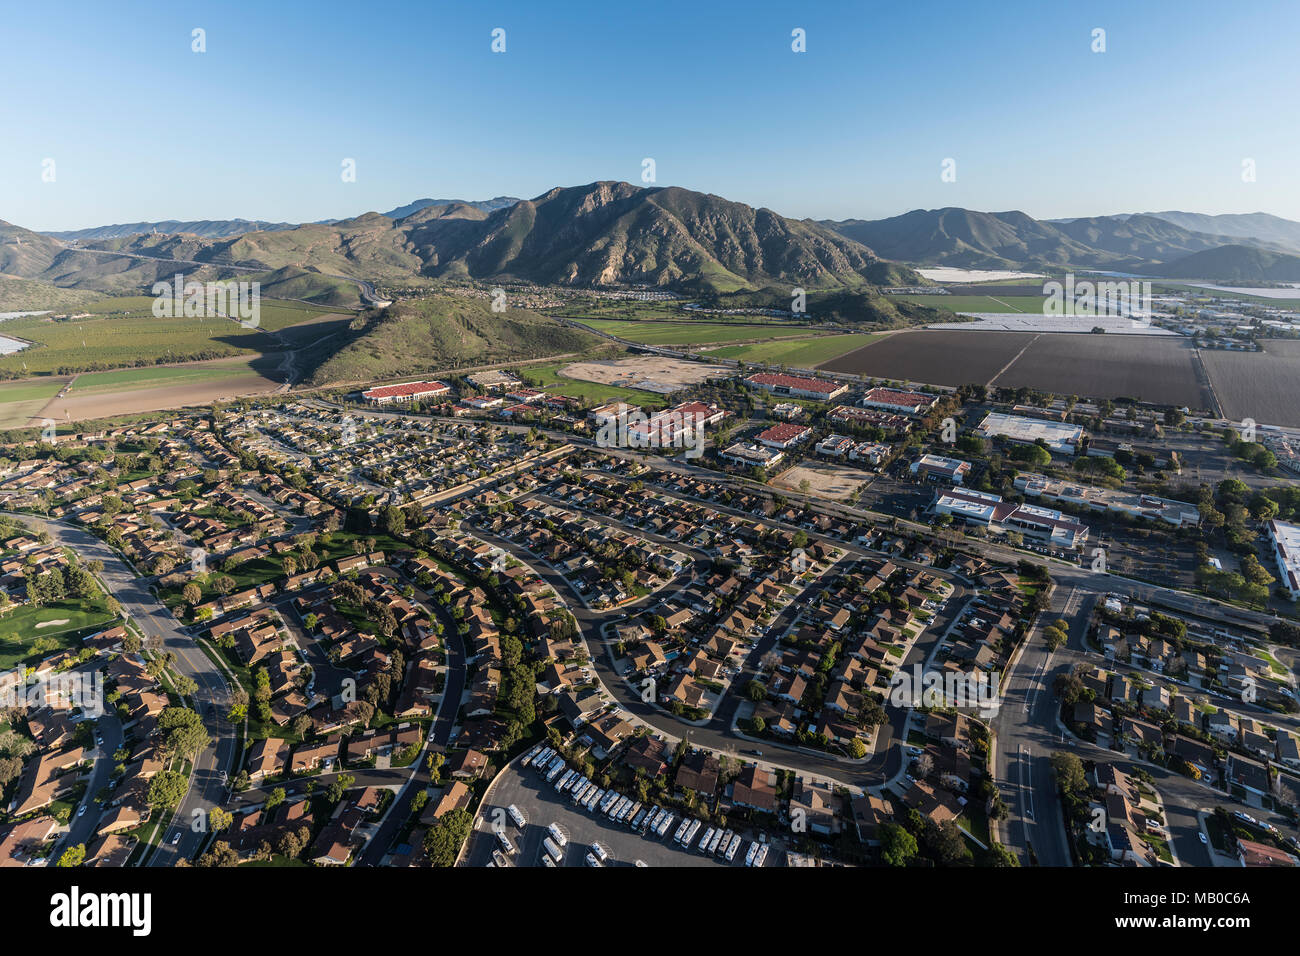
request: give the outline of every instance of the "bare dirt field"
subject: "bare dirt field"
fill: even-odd
[[[800,483],[806,479],[809,483],[809,493],[822,497],[840,500],[847,499],[859,486],[875,477],[872,473],[848,467],[808,462],[791,468],[770,480],[769,485],[782,490],[800,491]]]
[[[113,416],[207,404],[240,396],[259,395],[275,391],[281,384],[258,373],[246,371],[238,374],[183,384],[136,388],[127,385],[112,391],[95,391],[78,394],[74,389],[70,394],[52,401],[33,417],[33,423],[48,418],[58,422],[105,418]]]
[[[649,391],[670,392],[722,375],[731,374],[733,370],[721,366],[678,360],[656,356],[639,356],[615,361],[595,362],[575,362],[560,368],[557,373],[568,378],[608,385],[638,388]]]
[[[1209,407],[1208,396],[1204,394],[1196,373],[1193,349],[1184,337],[1093,334],[1045,334],[1038,337],[1012,365],[992,382],[999,387],[1024,386],[1058,394],[1115,398],[1126,397],[1154,403],[1185,406],[1195,409]]]
[[[1196,409],[1208,408],[1210,403],[1196,372],[1193,349],[1183,337],[1123,335],[944,330],[900,332],[820,366],[826,370],[950,386],[974,383],[1008,387],[1025,386],[1057,394],[1109,398],[1129,397],[1155,403],[1183,405]]]
[[[896,333],[819,366],[828,371],[869,375],[874,377],[950,386],[987,383],[1034,338],[1031,333],[944,331],[911,331]]]
[[[1300,341],[1284,340],[1266,340],[1263,353],[1253,353],[1203,349],[1201,356],[1225,416],[1239,421],[1248,417],[1263,424],[1300,427]]]

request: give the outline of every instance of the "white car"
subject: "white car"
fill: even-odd
[[[1207,838],[1204,832],[1199,832],[1198,836],[1202,844],[1208,844]]]
[[[183,833],[177,832],[174,836],[170,842],[173,846],[178,844],[180,841]]]
[[[87,807],[83,804],[78,808],[76,816],[80,817],[85,814]]]

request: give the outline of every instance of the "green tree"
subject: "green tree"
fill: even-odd
[[[880,826],[881,850],[881,858],[888,866],[905,867],[918,853],[918,845],[915,837],[900,825],[893,823],[885,823]]]

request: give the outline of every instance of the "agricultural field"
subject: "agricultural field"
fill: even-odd
[[[755,323],[745,324],[692,321],[665,322],[657,321],[625,321],[577,319],[596,331],[645,344],[666,346],[716,344],[761,340],[810,335],[810,329],[800,325],[773,323]]]
[[[269,362],[256,358],[233,357],[175,367],[150,367],[99,374],[115,377],[124,372],[123,378],[94,379],[87,375],[77,377],[69,393],[44,410],[44,414],[58,422],[90,420],[227,401],[239,397],[274,392],[282,382],[274,369],[274,356]],[[89,378],[91,386],[82,390],[82,380]],[[130,373],[138,373],[138,378],[130,379]]]
[[[813,368],[821,364],[879,340],[883,335],[862,333],[841,335],[821,336],[809,339],[793,339],[742,345],[726,346],[710,350],[707,355],[759,364],[784,365],[799,368]]]
[[[1204,394],[1196,373],[1194,351],[1183,337],[1073,334],[1044,334],[1037,337],[1006,371],[993,380],[995,386],[1025,386],[1056,394],[1114,398],[1127,397],[1149,402],[1201,409],[1209,407],[1208,395]]]
[[[971,295],[901,295],[892,297],[916,304],[953,312],[998,313],[1029,313],[1042,314],[1044,298],[1041,294],[1000,296],[987,294]]]
[[[893,333],[878,341],[821,364],[826,371],[869,375],[878,378],[951,386],[987,383],[1023,349],[1035,336],[1029,333],[1018,333],[916,330]]]
[[[1264,353],[1233,352],[1207,349],[1200,353],[1225,417],[1239,421],[1247,417],[1264,424],[1300,427],[1300,351],[1300,340],[1266,340]]]
[[[248,359],[237,358],[232,360],[220,360],[175,366],[158,366],[81,374],[76,376],[69,391],[69,397],[83,395],[116,392],[126,389],[140,389],[191,384],[258,373]]]
[[[259,329],[246,329],[232,320],[218,317],[196,318],[156,318],[152,313],[152,297],[135,296],[105,299],[78,309],[88,316],[57,320],[49,316],[32,316],[0,321],[0,333],[33,342],[32,347],[0,358],[0,370],[20,374],[63,374],[76,371],[132,366],[139,362],[200,360],[229,355],[244,355],[279,349],[279,343],[267,333],[319,317],[329,311],[296,302],[262,301]]]
[[[1107,335],[944,330],[900,332],[820,366],[826,370],[940,385],[983,384],[1007,387],[1025,386],[1057,394],[1109,398],[1130,397],[1152,402],[1202,408],[1209,406],[1195,371],[1194,353],[1185,340],[1171,336]]]
[[[29,420],[35,416],[53,399],[68,380],[66,377],[0,383],[0,429],[17,428],[26,426]]]

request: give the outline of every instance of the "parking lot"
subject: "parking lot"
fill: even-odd
[[[549,824],[555,823],[566,836],[568,841],[563,850],[562,865],[583,867],[591,841],[598,841],[609,855],[604,866],[635,866],[638,859],[650,867],[717,866],[744,866],[745,855],[751,841],[747,838],[732,862],[691,850],[686,852],[673,843],[674,825],[662,838],[638,835],[625,824],[613,823],[603,815],[590,813],[573,805],[567,795],[559,795],[537,772],[516,763],[504,771],[480,809],[465,857],[469,866],[488,866],[497,843],[491,827],[497,811],[515,805],[524,815],[527,824],[521,829],[502,814],[507,834],[517,850],[507,858],[512,866],[541,867],[542,845]],[[766,861],[765,866],[779,865],[781,854],[774,847]]]

